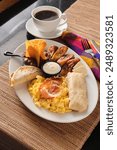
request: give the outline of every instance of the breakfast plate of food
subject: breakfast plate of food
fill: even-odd
[[[96,80],[92,72],[88,66],[77,53],[76,54],[73,50],[62,44],[51,40],[37,39],[32,40],[28,40],[24,43],[17,47],[14,52],[14,56],[11,57],[9,64],[9,74],[11,87],[13,87],[17,95],[23,104],[36,115],[50,121],[62,123],[67,123],[79,121],[85,118],[90,115],[95,108],[97,103],[98,97],[98,88]]]

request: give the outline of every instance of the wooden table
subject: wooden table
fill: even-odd
[[[68,19],[69,28],[70,30],[83,36],[84,37],[98,41],[100,40],[100,1],[98,0],[79,0],[75,3],[66,11]]]
[[[99,121],[99,100],[95,109],[91,115],[79,122],[68,124],[61,124],[55,123],[42,119],[35,115],[26,108],[19,100],[15,94],[14,90],[10,87],[8,82],[9,78],[8,73],[8,63],[7,63],[0,67],[0,146],[3,149],[25,149],[48,150],[80,150],[87,139]],[[95,1],[96,0],[79,0],[70,7],[66,12],[68,19],[69,29],[87,38],[97,40],[99,41],[99,0]]]

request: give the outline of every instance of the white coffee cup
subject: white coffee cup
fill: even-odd
[[[65,22],[66,24],[67,18],[66,16],[64,12],[63,14],[58,8],[51,6],[40,6],[32,10],[31,14],[34,24],[40,32],[47,32],[45,33],[50,32],[56,31],[57,27],[63,25]],[[58,16],[58,17],[57,19],[46,21],[48,20],[40,20],[36,18],[35,19],[35,15],[37,12],[44,11],[44,10],[47,11],[51,11],[55,12]]]

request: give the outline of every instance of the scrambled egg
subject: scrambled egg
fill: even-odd
[[[39,88],[44,81],[46,79],[40,76],[37,76],[36,79],[32,80],[29,84],[28,86],[28,90],[33,99],[34,102],[36,106],[41,107],[42,107],[49,110],[53,112],[61,113],[70,112],[71,110],[69,109],[69,105],[68,90],[66,80],[66,78],[62,77],[63,80],[61,85],[60,86],[60,93],[57,97],[46,99],[43,98],[42,100],[41,95]]]

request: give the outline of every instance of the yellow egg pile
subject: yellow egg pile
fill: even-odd
[[[45,79],[45,78],[41,76],[37,76],[36,79],[32,80],[29,84],[28,86],[28,90],[33,99],[34,102],[36,106],[41,107],[42,107],[51,111],[54,112],[60,113],[71,112],[71,110],[69,108],[69,104],[68,89],[66,79],[65,77],[61,77],[63,78],[63,81],[61,85],[60,86],[60,92],[59,96],[55,97],[56,98],[44,99],[45,98],[41,99],[40,94],[39,88],[41,84],[42,84]]]

